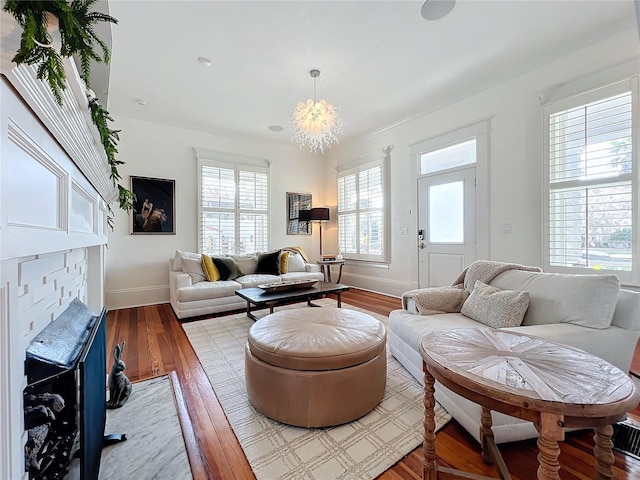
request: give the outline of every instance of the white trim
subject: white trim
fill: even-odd
[[[212,165],[207,161],[216,162],[217,164],[224,163],[234,165],[238,164],[247,165],[251,165],[257,167],[270,168],[271,160],[247,156],[211,150],[195,147],[193,147],[194,152],[198,161],[202,161],[208,165]]]

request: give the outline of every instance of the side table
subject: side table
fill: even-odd
[[[537,480],[559,480],[559,441],[564,440],[564,428],[594,428],[596,479],[613,479],[612,424],[622,419],[639,404],[640,394],[627,374],[609,363],[582,350],[541,338],[492,329],[459,328],[433,332],[424,336],[420,345],[425,381],[424,397],[425,420],[423,479],[434,480],[441,476],[448,479],[487,479],[485,477],[437,466],[435,449],[434,392],[435,380],[456,393],[481,405],[481,442],[483,459],[489,464],[495,464],[503,479],[511,478],[493,438],[491,427],[491,410],[533,422],[539,433],[537,444],[539,449]]]
[[[320,267],[321,271],[324,275],[326,282],[332,283],[331,276],[331,266],[335,265],[339,266],[339,275],[336,283],[340,283],[341,279],[342,271],[345,261],[343,260],[318,260],[317,263]]]

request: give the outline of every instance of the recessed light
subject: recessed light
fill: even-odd
[[[197,61],[201,64],[208,67],[212,65],[212,61],[208,58],[204,57],[198,57]]]
[[[269,127],[268,125],[268,129],[273,132],[280,132],[284,130],[284,129],[282,126],[278,125],[270,125]]]
[[[140,106],[146,106],[147,104],[147,102],[142,99],[138,99],[140,98],[133,100]]]

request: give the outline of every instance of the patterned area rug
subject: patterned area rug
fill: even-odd
[[[199,359],[211,382],[212,386],[258,480],[288,479],[293,480],[366,480],[373,479],[396,463],[423,442],[423,391],[418,382],[387,352],[388,369],[386,390],[382,401],[372,412],[353,422],[335,427],[311,429],[290,426],[269,419],[253,408],[247,397],[244,378],[244,349],[248,331],[253,322],[244,313],[183,324],[184,329]],[[438,404],[436,411],[436,424],[438,429],[445,425],[452,417]],[[377,318],[388,326],[388,318],[343,304],[343,308],[363,311]],[[325,299],[314,302],[319,305],[335,306],[335,300]],[[302,304],[296,304],[285,308],[309,308]],[[264,316],[266,311],[256,312]]]

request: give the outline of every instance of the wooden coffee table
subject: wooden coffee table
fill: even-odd
[[[611,439],[613,432],[612,424],[622,419],[639,404],[640,394],[627,374],[607,362],[584,351],[540,338],[491,329],[473,329],[465,328],[439,331],[426,335],[421,342],[425,387],[424,393],[425,421],[423,479],[434,480],[438,478],[465,479],[486,479],[486,477],[437,466],[435,449],[434,392],[435,380],[460,395],[482,406],[481,429],[481,443],[484,461],[495,464],[502,479],[511,479],[494,441],[491,429],[491,410],[533,422],[539,433],[537,444],[539,449],[537,479],[559,479],[559,441],[564,440],[564,428],[594,428],[596,479],[612,479],[614,459]]]
[[[341,293],[349,290],[350,286],[320,281],[310,287],[302,289],[294,289],[285,291],[268,293],[259,288],[249,288],[237,290],[235,294],[246,300],[247,304],[246,311],[247,316],[255,321],[257,319],[252,312],[258,309],[269,308],[269,313],[273,313],[274,307],[286,304],[306,301],[309,306],[317,306],[310,302],[315,299],[321,298],[329,294],[335,294],[337,298],[337,307],[341,308]]]

